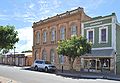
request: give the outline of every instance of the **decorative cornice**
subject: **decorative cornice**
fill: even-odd
[[[84,8],[78,7],[77,9],[69,11],[65,11],[67,12],[60,14],[56,14],[58,15],[51,17],[46,18],[48,19],[41,20],[37,22],[34,22],[32,28],[33,28],[39,25],[45,24],[52,21],[58,20],[58,18],[61,19],[69,16],[74,15],[84,10],[82,9]]]

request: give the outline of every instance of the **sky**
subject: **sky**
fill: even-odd
[[[0,25],[2,26],[9,25],[13,25],[15,26],[17,31],[18,31],[18,36],[20,40],[19,41],[15,46],[16,46],[16,51],[19,52],[28,50],[32,50],[33,42],[33,33],[32,26],[33,22],[38,22],[36,21],[42,20],[49,17],[75,9],[79,7],[85,8],[84,9],[85,13],[89,16],[91,17],[104,16],[109,15],[114,12],[115,13],[116,13],[117,18],[120,23],[120,0],[2,0],[0,3]]]

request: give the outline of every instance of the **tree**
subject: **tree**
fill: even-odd
[[[13,49],[14,48],[14,44],[19,41],[18,34],[18,33],[19,32],[15,31],[15,27],[14,26],[10,26],[9,25],[5,26],[0,26],[0,52],[1,50],[8,51],[10,50],[8,49]]]
[[[28,50],[26,51],[22,51],[22,53],[32,52],[32,50]]]
[[[81,57],[79,56],[83,55],[87,53],[90,53],[91,51],[91,43],[86,41],[88,40],[87,39],[81,36],[77,37],[78,36],[72,36],[70,39],[61,41],[58,41],[57,53],[60,55],[62,54],[64,56],[68,56],[69,59],[70,69],[73,70],[73,64],[76,58],[77,57]]]

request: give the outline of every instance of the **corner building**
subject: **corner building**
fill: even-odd
[[[55,64],[58,69],[61,69],[62,64],[64,66],[62,67],[66,70],[70,69],[69,68],[68,58],[66,56],[60,55],[57,54],[57,49],[56,51],[57,45],[57,41],[68,39],[72,36],[70,35],[75,35],[80,36],[81,34],[81,23],[82,21],[91,19],[90,17],[85,14],[83,8],[80,7],[76,9],[71,11],[65,11],[67,12],[60,14],[56,14],[58,15],[49,18],[49,16],[47,19],[41,20],[38,22],[33,23],[33,27],[32,25],[33,31],[33,48],[32,46],[33,52],[33,56],[34,60],[39,59],[50,61],[51,61],[51,63]],[[80,69],[80,61],[79,59],[75,61],[74,66],[75,69],[78,70]]]

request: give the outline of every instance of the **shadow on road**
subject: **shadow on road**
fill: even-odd
[[[76,71],[72,71],[72,72],[67,70],[61,71],[62,70],[58,70],[55,72],[49,72],[49,74],[55,74],[56,76],[60,76],[68,78],[77,79],[104,79],[111,80],[120,81],[120,76],[119,75],[115,75],[110,73],[105,73],[91,72],[84,72]],[[22,70],[26,70],[38,72],[44,72],[42,71],[35,71],[33,68],[29,67],[23,67]],[[45,73],[46,73],[46,72],[45,71]]]
[[[25,70],[38,72],[42,72],[52,74],[56,74],[56,72],[51,72],[53,71],[46,72],[42,70],[40,70],[36,71],[34,68],[28,67],[24,67],[22,68],[21,69],[21,70]]]

